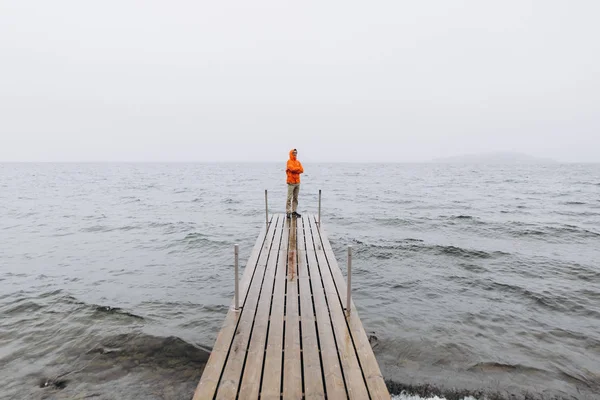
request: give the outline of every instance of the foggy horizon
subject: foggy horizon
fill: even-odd
[[[0,164],[281,164],[285,166],[286,158],[282,158],[278,160],[271,159],[263,160],[159,160],[70,160],[65,161],[57,160],[22,160],[18,161],[0,160]],[[518,164],[542,165],[581,164],[600,164],[598,161],[569,161],[539,158],[539,161],[532,157],[532,161],[523,163],[518,161],[512,162],[508,161],[504,162],[500,161],[480,161],[476,162],[464,161],[447,161],[446,159],[460,158],[462,156],[450,156],[436,159],[417,161],[388,161],[390,160],[376,161],[363,160],[357,161],[339,161],[317,160],[309,158],[302,160],[303,164],[392,164],[429,164],[433,165],[438,164],[460,165],[479,164],[485,165]],[[481,155],[485,159],[485,153]]]
[[[600,26],[595,21],[600,12],[600,3],[592,1],[479,1],[401,3],[382,1],[373,3],[345,2],[286,4],[274,1],[202,4],[184,1],[173,4],[133,1],[90,3],[69,0],[58,2],[0,2],[0,162],[285,162],[289,149],[297,147],[302,163],[368,162],[421,163],[447,157],[495,153],[516,153],[568,163],[600,163]]]

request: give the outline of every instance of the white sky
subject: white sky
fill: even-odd
[[[55,1],[0,0],[0,161],[286,161],[289,149],[296,146],[301,161],[420,161],[466,153],[514,151],[566,161],[600,161],[600,0],[349,1],[151,1],[147,0]]]

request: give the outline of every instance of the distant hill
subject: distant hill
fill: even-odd
[[[525,154],[508,152],[498,152],[494,153],[470,154],[458,156],[434,159],[430,162],[439,163],[453,163],[476,164],[547,164],[556,163],[557,161],[551,159],[534,157]]]

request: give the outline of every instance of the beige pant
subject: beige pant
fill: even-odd
[[[287,198],[286,205],[286,213],[296,212],[298,203],[298,196],[299,192],[300,184],[288,184]]]

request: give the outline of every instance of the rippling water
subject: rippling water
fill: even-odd
[[[600,165],[496,166],[413,164],[305,164],[299,211],[317,212],[317,190],[323,189],[323,223],[342,266],[346,245],[354,245],[354,298],[383,373],[394,393],[454,396],[487,393],[509,399],[512,393],[539,398],[598,399],[600,388]],[[246,260],[264,221],[264,189],[268,189],[271,211],[283,212],[286,177],[280,164],[0,164],[0,316],[1,398],[190,399],[233,296],[232,267],[233,243],[240,243],[241,259]]]

